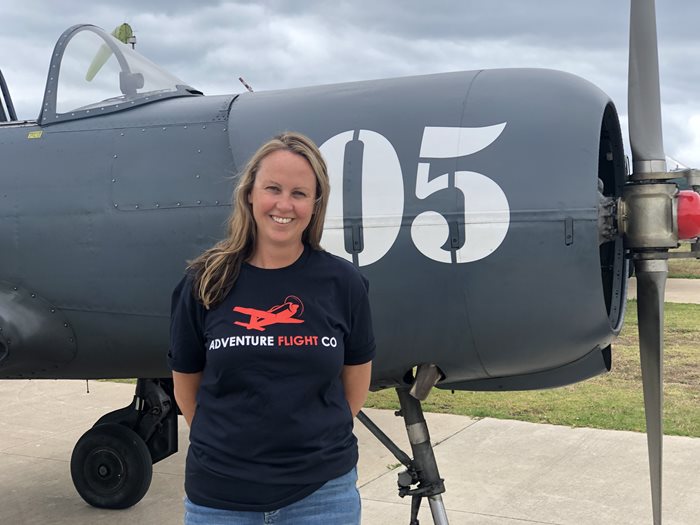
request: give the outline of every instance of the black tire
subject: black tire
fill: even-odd
[[[120,424],[107,423],[98,425],[87,431],[76,444],[71,457],[71,476],[76,490],[87,503],[97,508],[120,509],[131,507],[140,501],[146,493],[150,485],[152,477],[152,463],[150,453],[145,443],[136,432]]]

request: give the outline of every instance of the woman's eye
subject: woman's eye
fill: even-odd
[[[278,192],[279,190],[279,188],[275,186],[269,186],[265,188],[268,191],[274,192]]]
[[[300,191],[296,191],[292,194],[297,197],[300,198],[306,198],[306,193]]]

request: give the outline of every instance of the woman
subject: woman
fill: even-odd
[[[359,524],[360,502],[356,485],[357,441],[352,433],[353,419],[366,399],[375,347],[367,292],[367,282],[353,265],[320,249],[320,241],[330,189],[326,166],[316,145],[299,133],[283,133],[263,145],[248,162],[235,191],[233,211],[228,223],[228,237],[195,259],[173,295],[169,360],[173,375],[176,400],[191,430],[185,481],[185,524]]]

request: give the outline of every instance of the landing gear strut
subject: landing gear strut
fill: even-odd
[[[173,397],[172,380],[138,379],[135,397],[130,405],[105,415],[77,441],[71,459],[71,475],[76,489],[87,503],[98,508],[121,509],[132,506],[141,500],[149,488],[152,476],[152,465],[177,451],[177,408]]]
[[[420,401],[411,395],[407,388],[399,388],[397,392],[401,408],[397,414],[404,418],[409,440],[414,458],[413,460],[406,454],[362,412],[358,413],[358,418],[368,429],[406,468],[398,475],[399,497],[412,496],[410,525],[419,525],[418,514],[423,497],[428,498],[434,525],[448,525],[448,521],[441,495],[445,490],[443,479],[440,478],[427,426],[424,418]],[[410,487],[417,485],[414,489]]]

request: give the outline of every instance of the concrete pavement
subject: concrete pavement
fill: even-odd
[[[700,304],[700,279],[668,279],[666,284],[665,297],[666,302]],[[636,299],[636,279],[633,278],[628,281],[628,298],[632,299]]]
[[[489,419],[476,420],[454,415],[426,414],[439,466],[447,488],[444,498],[451,524],[510,525],[536,524],[563,525],[651,523],[645,436],[637,433],[595,430]],[[181,524],[186,425],[180,424],[180,441],[183,451],[155,465],[153,481],[146,497],[135,507],[122,511],[104,511],[87,506],[74,490],[68,466],[75,441],[103,414],[131,403],[133,385],[91,381],[88,395],[85,381],[0,381],[0,523],[6,525],[65,524]],[[397,461],[357,422],[356,433],[360,442],[360,488],[363,501],[363,524],[376,525],[408,524],[410,501],[398,498],[396,489]],[[700,491],[700,438],[665,437],[665,474],[664,509],[666,525],[693,525],[699,523]],[[368,415],[405,450],[409,450],[402,421],[389,411],[367,410]],[[421,524],[432,523],[426,502],[421,514]]]
[[[637,524],[652,523],[645,435],[637,433],[586,429],[488,419],[479,420],[445,414],[426,414],[440,471],[448,491],[443,495],[451,524],[506,525],[540,524],[554,525]],[[152,486],[143,500],[133,508],[122,511],[99,510],[86,505],[73,488],[69,469],[70,455],[77,440],[103,414],[130,404],[134,389],[132,385],[90,381],[88,395],[85,381],[37,381],[0,381],[0,525],[175,524],[182,522],[184,462],[188,431],[181,417],[179,436],[182,451],[155,465]],[[363,502],[363,525],[407,525],[410,513],[410,501],[398,498],[396,489],[397,461],[358,421],[356,431],[360,444],[359,484]],[[669,436],[665,437],[664,524],[669,525],[695,525],[700,523],[700,439]],[[700,280],[668,280],[666,301],[700,304]],[[388,411],[369,410],[368,415],[408,453],[409,449],[402,420]],[[419,516],[422,524],[432,523],[426,502]],[[635,279],[630,280],[629,298],[635,297]]]

